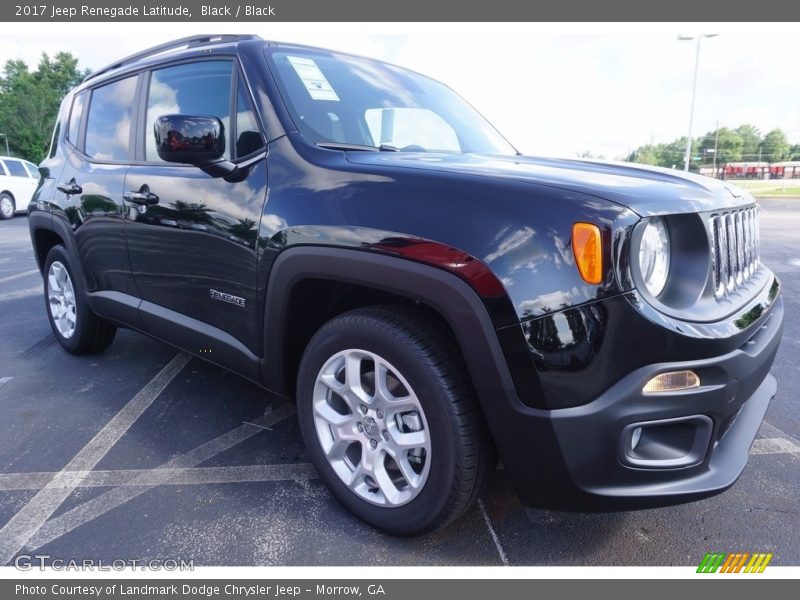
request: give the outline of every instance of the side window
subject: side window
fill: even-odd
[[[221,120],[225,128],[226,136],[230,130],[230,106],[233,64],[229,61],[193,62],[152,71],[148,93],[145,129],[145,158],[149,161],[162,162],[155,149],[154,126],[157,117],[168,114],[176,114],[214,116]],[[231,158],[230,149],[226,147],[225,158]]]
[[[30,178],[36,179],[38,180],[40,176],[38,169],[34,164],[27,162],[23,163],[27,170],[29,174]]]
[[[57,152],[61,126],[61,122],[59,120],[55,125],[51,141],[50,150],[48,154],[49,158],[54,158]]]
[[[136,75],[98,88],[93,90],[89,104],[84,150],[87,155],[98,161],[125,161],[130,159],[130,145],[131,119],[136,87]]]
[[[66,139],[70,141],[73,145],[77,145],[78,141],[80,122],[87,94],[86,92],[82,92],[74,98],[69,118],[66,134]]]
[[[10,176],[17,177],[22,177],[27,178],[28,174],[22,162],[17,160],[10,160],[6,159],[5,162],[7,171]]]
[[[236,114],[235,145],[236,157],[246,156],[263,148],[264,144],[257,122],[255,114],[252,108],[247,90],[243,82],[240,77],[237,87],[237,105]]]
[[[424,151],[460,152],[461,148],[456,134],[452,127],[437,114],[427,108],[377,108],[365,110],[365,119],[375,145],[386,144],[402,149],[407,146],[420,146]]]
[[[8,175],[8,171],[6,170],[5,165],[3,161],[0,161],[0,176],[4,176]]]

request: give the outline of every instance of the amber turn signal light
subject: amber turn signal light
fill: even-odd
[[[603,278],[602,255],[602,242],[600,229],[594,224],[578,222],[573,225],[572,234],[572,248],[578,270],[583,280],[590,284],[600,284]]]
[[[658,393],[685,390],[700,387],[700,377],[693,371],[687,369],[682,371],[678,371],[662,373],[654,377],[647,382],[643,388],[643,393]]]

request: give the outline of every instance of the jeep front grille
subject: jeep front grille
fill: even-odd
[[[760,256],[759,247],[759,224],[758,207],[753,206],[712,215],[710,219],[710,235],[715,296],[719,298],[731,293],[748,281],[757,269]]]

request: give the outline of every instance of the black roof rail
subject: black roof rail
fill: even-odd
[[[211,44],[243,41],[257,39],[261,38],[256,35],[249,35],[225,34],[211,35],[207,34],[186,37],[155,46],[148,49],[131,55],[121,59],[87,75],[82,81],[85,82],[110,71],[138,61],[150,56],[171,50],[183,47],[191,48]]]

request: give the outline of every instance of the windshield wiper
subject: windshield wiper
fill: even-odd
[[[376,146],[347,143],[320,141],[316,142],[316,146],[323,148],[330,149],[348,151],[364,151],[381,152],[381,151],[396,152],[400,150],[394,146],[383,144]]]

